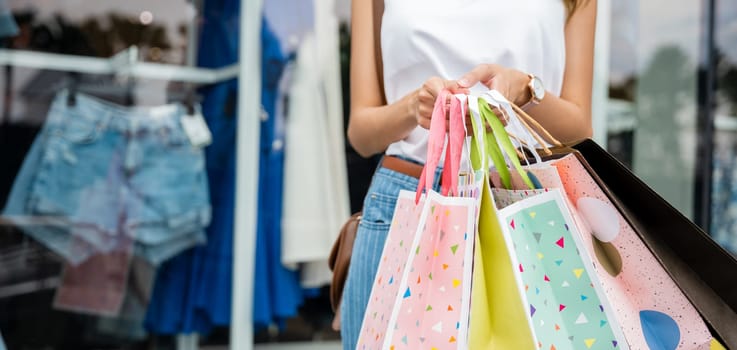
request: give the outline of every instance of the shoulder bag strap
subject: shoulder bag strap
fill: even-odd
[[[384,0],[373,0],[373,21],[374,43],[376,63],[376,70],[382,99],[386,102],[383,79],[383,63],[381,45],[381,28],[384,9]]]

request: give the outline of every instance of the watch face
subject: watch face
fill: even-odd
[[[541,80],[537,77],[534,77],[533,82],[533,91],[535,96],[534,97],[535,99],[540,100],[544,97],[545,93],[545,89],[543,85]]]

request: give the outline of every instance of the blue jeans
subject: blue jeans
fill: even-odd
[[[194,245],[205,242],[204,229],[210,221],[210,205],[203,150],[192,146],[181,126],[181,119],[187,117],[183,106],[171,105],[154,108],[125,108],[78,93],[75,106],[68,106],[65,93],[60,93],[52,105],[46,124],[35,141],[14,184],[11,194],[3,214],[20,226],[25,232],[72,262],[79,262],[91,254],[115,250],[119,234],[126,234],[135,240],[138,253],[156,264]]]
[[[389,230],[398,196],[401,190],[416,191],[418,183],[418,179],[379,166],[374,175],[363,205],[362,219],[359,224],[341,304],[341,335],[343,348],[347,350],[355,348],[361,328],[364,315],[366,309],[386,238]],[[436,171],[434,189],[439,190],[440,170]]]

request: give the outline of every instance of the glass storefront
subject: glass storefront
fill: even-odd
[[[712,9],[708,2],[676,1],[647,1],[624,0],[612,2],[611,50],[608,113],[608,149],[650,186],[684,214],[709,231],[716,240],[727,248],[737,252],[737,222],[734,218],[737,212],[737,203],[735,171],[737,124],[734,107],[737,57],[734,20],[737,7],[732,2],[716,1],[716,7]],[[707,55],[710,45],[708,31],[711,10],[716,13],[714,42],[716,59],[711,65]],[[714,118],[714,136],[711,140],[705,133],[706,118]],[[715,74],[716,86],[710,87],[706,79],[710,70]],[[717,105],[713,108],[704,102],[711,92]],[[698,152],[708,152],[713,141],[712,162]],[[704,218],[702,213],[710,213],[710,217]]]
[[[0,92],[0,210],[0,350],[3,339],[9,349],[180,349],[229,344],[233,274],[234,219],[240,215],[235,208],[239,98],[238,73],[212,80],[239,59],[240,0],[138,0],[116,1],[72,0],[7,0],[20,29],[19,35],[0,40]],[[611,26],[606,133],[607,149],[687,217],[708,228],[714,239],[737,255],[737,3],[733,1],[611,0]],[[254,258],[256,284],[253,318],[256,343],[327,340],[336,348],[339,335],[329,327],[333,319],[325,286],[302,288],[301,276],[278,260],[279,242],[261,240]],[[281,94],[283,77],[293,73],[297,46],[306,36],[295,35],[313,24],[314,8],[303,4],[289,8],[290,16],[282,16],[286,1],[266,0],[265,13],[276,17],[274,33],[261,31],[262,97],[260,159],[269,159],[253,172],[278,184],[283,174],[262,169],[284,160],[283,125],[269,118],[291,105]],[[354,211],[359,209],[377,159],[368,162],[349,150],[347,159]],[[201,113],[214,136],[208,148],[188,117]],[[342,23],[343,74],[347,76],[349,43],[348,23]],[[269,191],[258,199],[259,208],[282,208]],[[131,62],[151,64],[139,72],[125,71]],[[713,137],[705,137],[703,122],[714,119]],[[70,58],[87,67],[63,69]],[[279,221],[263,210],[256,220],[274,220]],[[185,78],[163,80],[164,72]],[[48,63],[56,69],[38,68]]]
[[[737,4],[729,1],[715,1],[714,41],[715,57],[713,67],[716,87],[714,115],[715,119],[714,156],[714,164],[711,211],[711,230],[714,238],[721,244],[733,252],[737,253],[737,44]]]

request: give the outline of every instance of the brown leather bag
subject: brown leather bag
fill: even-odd
[[[340,303],[344,286],[348,272],[354,243],[358,227],[361,217],[361,212],[352,215],[350,219],[343,225],[337,238],[331,250],[328,261],[329,266],[333,274],[332,282],[330,288],[330,300],[333,311],[337,311]]]

